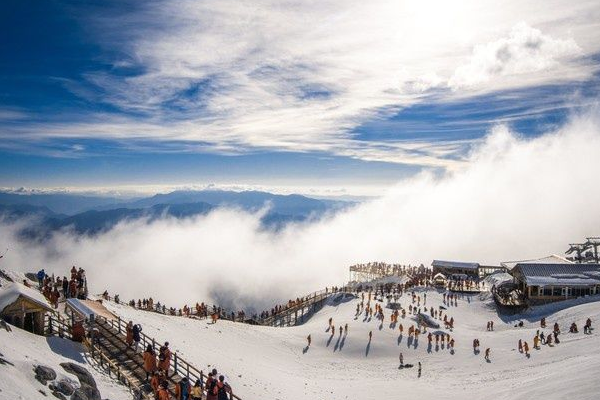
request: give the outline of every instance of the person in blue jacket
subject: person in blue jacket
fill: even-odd
[[[40,289],[43,287],[45,276],[46,278],[46,274],[44,269],[41,269],[37,274],[38,284],[39,282],[39,287]]]

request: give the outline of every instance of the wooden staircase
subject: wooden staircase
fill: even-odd
[[[101,353],[100,363],[105,360],[118,368],[115,372],[119,379],[126,382],[139,399],[154,399],[152,388],[146,380],[146,373],[143,367],[143,357],[142,353],[149,344],[157,351],[157,341],[140,332],[141,341],[137,354],[126,342],[126,323],[121,320],[109,320],[99,316],[94,323],[94,335],[89,344],[93,358],[99,358],[93,352]],[[169,387],[172,396],[174,396],[174,387],[186,376],[192,386],[198,378],[205,385],[207,376],[201,371],[177,355],[174,352],[168,373]],[[232,398],[238,400],[242,400],[233,393]]]

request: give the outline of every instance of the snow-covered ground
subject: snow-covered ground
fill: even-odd
[[[145,333],[162,341],[168,340],[172,348],[187,360],[206,371],[214,367],[225,374],[237,394],[244,399],[283,399],[287,400],[400,398],[407,395],[430,399],[448,396],[456,398],[492,396],[496,399],[524,399],[533,397],[548,399],[596,399],[600,388],[600,336],[597,329],[592,335],[583,335],[583,324],[589,316],[595,324],[600,320],[600,300],[548,306],[536,309],[520,316],[504,317],[499,315],[489,296],[474,295],[460,298],[457,306],[448,307],[448,315],[455,318],[455,329],[450,334],[456,341],[454,354],[444,348],[428,347],[426,335],[421,335],[417,343],[408,341],[407,328],[416,322],[412,317],[400,318],[405,334],[400,338],[398,327],[390,328],[388,311],[384,325],[375,319],[355,318],[356,299],[339,302],[331,301],[305,324],[297,327],[280,328],[253,326],[222,321],[212,326],[208,321],[161,315],[111,303],[107,307],[123,318],[142,324]],[[573,321],[579,325],[580,334],[562,333],[560,345],[532,350],[530,359],[516,350],[518,340],[523,339],[531,346],[542,315],[546,315],[549,328],[557,321],[564,333]],[[327,331],[330,316],[336,327],[349,323],[348,337],[331,336]],[[427,307],[442,305],[442,295],[430,289],[427,293]],[[405,363],[415,364],[415,368],[399,369],[398,358],[402,351]],[[475,337],[481,341],[481,354],[473,354],[472,342]],[[491,348],[491,362],[484,361],[483,352],[487,347]],[[495,332],[486,332],[486,322],[494,320]],[[312,346],[305,352],[307,334],[312,334]],[[408,307],[411,299],[406,295],[401,298],[402,307]],[[422,376],[418,378],[416,365],[419,361],[423,364]],[[520,317],[526,323],[522,329],[514,326]],[[373,340],[368,344],[368,332],[373,331]]]
[[[114,400],[128,400],[132,397],[127,388],[110,379],[103,373],[98,371],[91,365],[87,364],[85,350],[82,345],[70,341],[70,340],[53,337],[48,338],[32,334],[20,329],[13,327],[11,333],[0,328],[0,357],[13,365],[7,363],[0,365],[0,400],[11,400],[20,399],[29,400],[54,398],[50,390],[35,379],[34,367],[38,365],[48,366],[57,373],[56,381],[67,379],[76,387],[80,386],[77,377],[64,371],[60,364],[66,362],[73,362],[86,368],[94,377],[102,397]],[[45,391],[46,395],[42,394],[39,390]]]

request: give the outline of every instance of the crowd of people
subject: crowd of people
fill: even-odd
[[[81,268],[77,268],[73,266],[70,271],[70,278],[51,275],[46,274],[45,269],[41,269],[36,275],[38,282],[38,288],[54,308],[58,308],[59,301],[71,298],[86,299],[88,294],[87,289],[87,281],[85,271]],[[30,286],[27,280],[23,280],[23,285]]]
[[[233,399],[233,395],[231,386],[225,382],[225,376],[219,374],[216,368],[209,372],[205,382],[197,378],[193,384],[185,375],[177,382],[170,383],[169,378],[169,371],[172,353],[169,348],[169,343],[165,342],[163,346],[160,347],[158,357],[151,344],[149,344],[143,354],[143,364],[146,375],[146,379],[149,383],[156,400],[201,400],[206,395],[206,400],[228,400]],[[174,396],[170,395],[174,392]]]

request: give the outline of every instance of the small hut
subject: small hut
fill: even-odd
[[[33,289],[19,283],[10,282],[0,288],[0,317],[7,322],[15,326],[33,333],[43,335],[44,333],[44,320],[46,312],[52,312],[52,307],[41,293]]]

